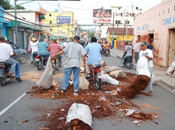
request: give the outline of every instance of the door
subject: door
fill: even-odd
[[[170,29],[169,32],[169,56],[168,65],[172,65],[170,64],[174,61],[175,55],[175,29]]]

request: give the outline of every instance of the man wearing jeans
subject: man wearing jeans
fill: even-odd
[[[146,42],[142,42],[141,45],[141,50],[139,54],[139,58],[143,56],[145,56],[148,60],[148,67],[150,74],[149,90],[148,92],[151,93],[153,92],[152,83],[152,77],[153,63],[153,55],[152,50],[148,49],[147,48],[147,43]]]
[[[1,53],[0,58],[0,62],[5,62],[9,64],[11,64],[10,73],[9,71],[8,75],[11,76],[15,74],[16,76],[16,80],[20,82],[22,82],[21,78],[20,77],[20,66],[19,62],[9,57],[11,56],[15,53],[14,52],[12,48],[6,41],[4,36],[0,36],[0,55]]]
[[[72,42],[66,45],[66,47],[61,51],[53,55],[52,54],[52,59],[54,59],[54,57],[62,54],[67,54],[68,56],[68,61],[65,67],[64,74],[62,82],[61,89],[60,87],[61,92],[65,92],[67,88],[69,85],[69,80],[72,73],[73,71],[73,78],[74,94],[76,96],[78,96],[79,86],[79,82],[80,66],[80,61],[81,55],[84,62],[84,66],[83,67],[87,66],[86,65],[86,61],[85,58],[86,52],[84,48],[79,44],[79,40],[80,40],[79,36],[75,36],[74,38],[74,42]]]

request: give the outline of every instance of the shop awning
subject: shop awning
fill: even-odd
[[[37,30],[39,31],[43,29],[41,28],[43,27],[35,25],[21,22],[19,21],[17,21],[17,26],[19,27],[26,28],[34,30],[38,31]],[[11,27],[15,27],[15,21],[11,21],[11,23],[10,21]]]

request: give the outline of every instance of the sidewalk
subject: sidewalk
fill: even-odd
[[[159,85],[160,85],[166,89],[171,92],[173,92],[174,89],[175,91],[175,77],[166,75],[166,69],[167,71],[168,67],[162,67],[155,65],[154,64],[153,73],[154,75],[159,77],[160,78],[160,82]],[[121,58],[123,55],[123,53],[124,51],[117,49],[110,49],[111,53],[112,56],[117,57],[121,59]]]

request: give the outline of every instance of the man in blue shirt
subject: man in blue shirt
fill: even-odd
[[[48,44],[42,40],[44,39],[42,38],[41,37],[38,43],[37,42],[38,50],[38,54],[41,55],[48,57],[49,57],[50,53],[49,54],[47,47],[48,49]]]
[[[90,73],[90,69],[88,68],[92,65],[96,64],[100,64],[101,60],[101,53],[99,53],[103,50],[102,49],[101,45],[97,43],[97,39],[94,37],[92,37],[91,40],[92,43],[87,45],[85,49],[87,53],[88,56],[86,70],[89,75]]]

